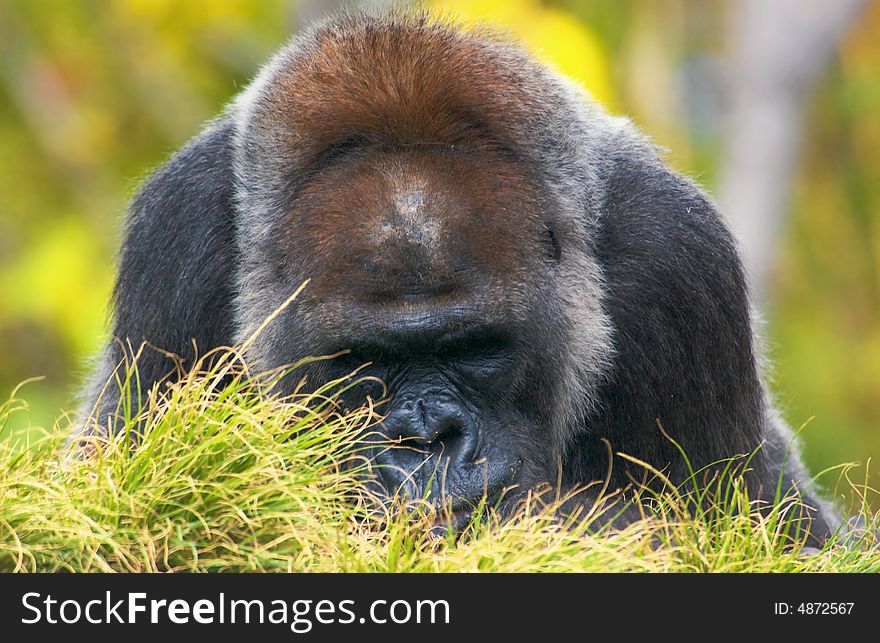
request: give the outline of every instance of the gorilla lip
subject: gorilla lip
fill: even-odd
[[[469,509],[461,509],[461,510],[449,512],[438,510],[438,514],[431,523],[430,528],[431,532],[441,536],[443,532],[450,532],[457,533],[463,531],[466,526],[470,523],[473,511]]]

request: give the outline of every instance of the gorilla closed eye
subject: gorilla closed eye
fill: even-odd
[[[444,335],[437,343],[432,353],[436,358],[457,360],[480,359],[509,355],[514,347],[514,336],[510,329],[504,329],[489,324],[481,327],[467,327],[454,330]]]
[[[287,180],[287,200],[291,201],[295,198],[301,188],[320,177],[323,172],[341,162],[348,157],[352,156],[363,150],[367,143],[365,137],[359,134],[350,134],[338,140],[317,153],[311,161],[305,164],[301,172]]]
[[[352,153],[364,147],[367,142],[364,136],[359,134],[351,134],[329,146],[319,153],[314,161],[310,165],[309,169],[312,174],[317,174],[339,160]]]
[[[514,347],[513,339],[511,333],[498,331],[489,326],[483,327],[455,329],[442,334],[434,334],[426,341],[421,341],[417,335],[405,343],[396,338],[393,343],[363,340],[343,342],[344,348],[338,350],[347,362],[368,363],[379,365],[414,359],[455,361],[484,360],[488,358],[508,358]]]

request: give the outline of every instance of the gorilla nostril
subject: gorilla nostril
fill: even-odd
[[[463,431],[461,423],[457,417],[443,418],[431,434],[428,443],[430,445],[438,444],[442,447],[452,443],[455,439],[461,435]]]
[[[447,451],[455,448],[456,444],[468,431],[467,417],[463,415],[463,411],[458,404],[428,404],[420,399],[409,405],[400,407],[400,412],[389,424],[386,420],[386,426],[389,430],[389,435],[404,446],[421,447],[430,447]]]

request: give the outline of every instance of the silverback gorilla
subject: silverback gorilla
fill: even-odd
[[[678,483],[688,478],[688,466],[670,436],[697,468],[757,450],[746,475],[754,498],[772,499],[778,484],[799,489],[810,510],[813,537],[821,540],[839,525],[832,509],[813,493],[788,429],[777,417],[762,383],[745,281],[734,240],[711,202],[693,183],[672,171],[628,120],[608,115],[579,88],[489,32],[461,30],[425,17],[355,17],[334,18],[284,47],[226,110],[149,179],[132,202],[116,287],[114,335],[91,385],[89,431],[112,430],[119,396],[100,392],[114,370],[142,341],[191,361],[196,351],[234,344],[251,335],[307,279],[312,280],[299,298],[273,321],[248,353],[252,368],[269,370],[306,356],[351,351],[345,358],[319,361],[308,372],[311,383],[342,377],[363,362],[389,389],[382,432],[405,448],[375,448],[383,488],[437,498],[440,485],[428,486],[442,469],[445,494],[458,509],[511,488],[524,489],[559,480],[566,489],[610,476],[611,488],[622,488],[645,473],[620,458],[609,468],[608,447],[649,463]],[[147,350],[139,361],[141,387],[146,391],[171,370],[167,356]]]

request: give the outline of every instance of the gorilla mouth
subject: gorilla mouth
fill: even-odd
[[[416,513],[428,503],[433,507],[434,516],[427,529],[434,535],[441,538],[451,534],[462,534],[474,522],[487,516],[497,514],[503,517],[515,505],[517,496],[515,491],[519,486],[516,481],[520,468],[519,461],[515,465],[506,468],[508,474],[500,478],[496,478],[487,483],[484,479],[477,490],[468,484],[465,489],[460,486],[464,481],[457,476],[457,488],[450,490],[451,484],[443,485],[447,488],[436,491],[423,481],[419,484],[414,482],[410,473],[408,483],[399,485],[395,488],[390,486],[387,479],[380,475],[381,482],[386,498],[392,503],[399,498],[406,504],[412,502],[411,506]]]
[[[473,523],[475,518],[488,515],[491,510],[499,510],[503,513],[501,507],[507,492],[513,489],[515,485],[507,485],[473,499],[458,498],[443,505],[436,505],[436,514],[430,524],[429,530],[434,535],[441,537],[451,534],[459,534],[463,532]]]
[[[378,481],[383,488],[385,497],[430,502],[438,513],[437,521],[450,524],[467,523],[472,513],[480,507],[493,507],[503,500],[515,486],[522,464],[521,459],[504,462],[508,458],[498,458],[493,465],[487,465],[484,457],[472,463],[455,462],[453,458],[432,455],[413,466],[402,466],[403,462],[397,460],[392,464],[387,461],[389,453],[399,453],[403,449],[399,446],[379,452],[373,461],[379,464]],[[407,448],[408,452],[425,453]]]
[[[469,509],[461,509],[461,510],[449,512],[439,512],[430,525],[430,532],[434,535],[441,537],[449,533],[462,533],[471,522],[473,514],[473,510]]]

